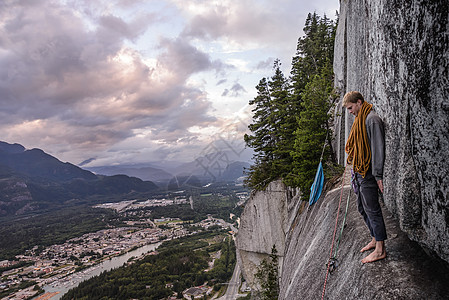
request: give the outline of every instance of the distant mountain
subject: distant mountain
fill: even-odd
[[[166,182],[173,178],[173,175],[161,169],[147,166],[146,167],[136,166],[130,166],[125,165],[121,166],[113,166],[91,167],[87,167],[88,170],[100,175],[115,175],[122,174],[130,176],[139,178],[145,180],[152,181],[156,183],[161,182]]]
[[[88,171],[82,169],[70,163],[63,163],[54,157],[39,149],[26,150],[22,145],[16,144],[12,145],[4,142],[0,142],[0,164],[8,167],[15,172],[29,176],[29,177],[47,179],[59,182],[70,180],[76,178],[81,178],[87,180],[93,180],[97,179],[96,175]]]
[[[212,156],[207,157],[199,157],[194,161],[180,165],[177,169],[178,174],[190,174],[195,176],[203,182],[228,182],[235,181],[240,177],[244,176],[244,169],[249,167],[251,165],[247,162],[235,161],[230,161],[217,159]]]
[[[181,188],[185,185],[192,186],[200,186],[207,183],[214,182],[229,182],[236,181],[244,175],[244,169],[249,168],[250,164],[246,162],[235,161],[235,162],[212,162],[203,156],[191,162],[180,164],[176,167],[172,166],[170,172],[154,167],[139,165],[123,165],[113,166],[87,167],[87,169],[97,174],[110,175],[125,174],[125,175],[137,177],[143,180],[150,180],[162,188],[172,189]]]
[[[0,141],[0,151],[4,151],[4,152],[12,154],[17,153],[21,153],[25,151],[25,147],[22,146],[22,145],[15,143],[16,144],[11,144],[4,142]]]
[[[139,193],[150,193],[159,188],[153,182],[123,175],[110,176],[96,175],[89,171],[80,168],[70,163],[65,163],[39,149],[26,150],[22,145],[0,142],[0,216],[11,215],[19,215],[31,211],[46,209],[51,209],[71,203],[85,202],[94,198],[98,200],[102,198],[112,201],[116,199],[121,200],[123,196]]]
[[[245,176],[245,169],[248,169],[250,166],[250,164],[246,162],[235,161],[237,162],[230,163],[223,172],[219,178],[223,181],[235,181],[241,177]]]
[[[193,175],[176,175],[168,182],[166,188],[169,190],[173,190],[191,188],[199,188],[203,185],[200,179],[197,177]]]

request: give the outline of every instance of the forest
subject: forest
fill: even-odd
[[[307,197],[318,165],[321,159],[325,168],[325,176],[332,176],[334,172],[339,172],[332,154],[331,144],[332,134],[331,130],[332,120],[331,110],[337,97],[337,93],[333,88],[333,60],[334,42],[337,22],[328,18],[309,13],[305,23],[304,31],[305,35],[298,40],[296,53],[292,60],[290,76],[286,77],[283,73],[280,60],[275,60],[273,68],[274,74],[270,77],[261,79],[257,87],[257,96],[248,103],[252,106],[253,119],[249,127],[251,133],[245,135],[246,145],[254,150],[253,164],[248,171],[246,184],[252,188],[258,190],[263,190],[270,181],[281,179],[288,186],[299,187],[302,194]]]
[[[217,291],[221,288],[221,284],[229,280],[232,275],[236,261],[235,252],[235,246],[231,236],[222,230],[216,230],[202,232],[192,236],[188,236],[164,242],[157,250],[157,255],[148,255],[143,259],[132,262],[127,265],[101,274],[81,283],[78,287],[71,290],[63,296],[62,300],[75,299],[162,299],[172,295],[182,299],[182,292],[189,287],[202,285],[206,283]],[[212,253],[221,252],[220,258],[214,261],[212,269],[207,271]]]

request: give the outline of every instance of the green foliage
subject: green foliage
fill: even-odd
[[[323,154],[323,145],[325,144],[326,138],[330,136],[330,126],[329,121],[331,117],[329,113],[331,104],[329,100],[329,96],[332,92],[332,82],[328,80],[325,76],[315,75],[307,85],[302,96],[302,110],[298,119],[298,128],[295,133],[294,151],[291,154],[293,158],[293,172],[294,176],[288,176],[285,181],[289,185],[298,186],[302,192],[303,197],[307,199],[315,176],[316,169],[320,161],[321,153],[325,162],[328,155],[330,142],[327,143]]]
[[[226,184],[216,184],[210,187],[204,188],[192,189],[185,194],[187,198],[193,197],[194,209],[192,210],[189,204],[154,207],[150,208],[152,212],[151,217],[152,219],[164,217],[177,217],[184,221],[198,222],[207,218],[208,215],[231,222],[229,218],[231,212],[232,213],[239,217],[243,209],[240,207],[235,207],[239,200],[235,193],[244,192],[248,190],[242,187],[230,186]]]
[[[154,207],[151,208],[152,213],[151,214],[151,218],[154,219],[165,217],[170,217],[175,218],[177,217],[184,221],[199,221],[205,218],[206,216],[198,213],[190,208],[190,205],[186,204],[180,205],[174,205]]]
[[[271,253],[269,259],[263,259],[256,272],[255,276],[258,280],[262,290],[262,300],[277,300],[279,295],[279,287],[278,260],[277,251],[275,245],[273,245]]]
[[[326,169],[326,161],[332,152],[330,148],[332,132],[330,128],[331,116],[329,112],[335,95],[333,91],[333,72],[332,65],[336,24],[325,16],[321,18],[315,13],[308,15],[304,29],[305,37],[299,39],[297,47],[297,55],[293,58],[292,71],[293,98],[300,102],[300,113],[297,117],[297,128],[295,132],[294,145],[291,155],[293,157],[292,172],[283,180],[287,185],[299,187],[304,199],[308,198],[318,165],[322,154],[324,168]]]
[[[254,149],[254,164],[249,168],[246,184],[252,188],[259,190],[264,189],[270,181],[280,178],[289,186],[300,187],[301,192],[307,197],[317,167],[325,140],[327,135],[329,146],[331,138],[329,110],[334,97],[333,92],[332,63],[336,24],[325,16],[321,18],[316,13],[308,15],[304,29],[305,36],[298,40],[296,55],[292,59],[291,77],[287,80],[280,69],[280,63],[277,59],[274,64],[274,74],[270,79],[263,78],[257,87],[257,96],[249,102],[253,107],[253,123],[248,126],[252,134],[245,135],[245,141],[248,146]],[[328,145],[323,156],[325,161],[332,152]]]
[[[210,278],[214,280],[214,282],[219,283],[223,283],[228,281],[232,276],[234,269],[236,261],[236,253],[235,244],[232,238],[228,237],[221,245],[221,255],[219,259],[215,260],[213,269],[209,273]]]
[[[321,73],[323,69],[332,67],[328,64],[333,62],[333,57],[334,45],[336,26],[335,22],[329,19],[325,16],[322,18],[315,13],[309,13],[303,30],[306,36],[298,39],[296,55],[294,56],[292,61],[291,80],[294,98],[301,103],[301,95],[305,88],[308,82],[310,82],[314,76]]]
[[[235,206],[239,200],[234,193],[230,194],[226,191],[217,192],[219,191],[215,191],[207,195],[201,194],[192,194],[194,206],[195,211],[202,215],[212,215],[213,217],[222,219],[226,221],[232,221],[229,219],[230,213],[238,214],[236,213],[238,212],[234,210]]]
[[[250,105],[254,105],[253,112],[253,123],[249,125],[252,135],[246,134],[244,138],[247,145],[255,150],[254,158],[255,164],[250,167],[246,183],[250,186],[254,188],[260,189],[273,180],[281,177],[288,172],[288,166],[291,161],[289,150],[294,131],[294,118],[295,112],[289,97],[288,87],[288,82],[281,70],[281,63],[277,59],[274,64],[274,74],[270,79],[263,78],[257,87],[258,95],[255,99],[250,101]]]

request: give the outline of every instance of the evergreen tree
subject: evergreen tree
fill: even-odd
[[[293,142],[295,135],[295,131],[297,127],[296,115],[299,114],[299,106],[293,101],[290,93],[289,92],[290,89],[288,80],[284,76],[280,68],[280,64],[277,60],[275,63],[275,73],[270,82],[269,82],[275,117],[273,121],[273,126],[276,146],[273,151],[274,155],[273,165],[273,169],[276,173],[276,178],[285,178],[291,171],[292,158],[291,153],[293,149]]]
[[[253,112],[253,123],[248,126],[253,135],[246,134],[244,138],[247,145],[255,150],[254,158],[255,163],[250,169],[246,183],[250,186],[257,189],[261,189],[266,186],[269,182],[282,176],[286,171],[286,163],[290,158],[289,151],[284,150],[284,146],[290,143],[286,140],[293,137],[293,131],[287,132],[284,125],[286,118],[291,117],[287,112],[289,105],[288,82],[281,70],[279,59],[274,62],[274,75],[268,80],[264,77],[256,87],[258,93],[256,97],[250,101],[250,105],[254,105]]]
[[[294,148],[291,154],[293,162],[292,171],[284,181],[287,185],[299,187],[304,199],[307,200],[322,153],[324,162],[332,151],[331,146],[331,137],[330,122],[331,116],[329,112],[332,104],[332,100],[335,96],[333,92],[333,70],[332,66],[336,24],[325,16],[321,18],[315,13],[309,14],[304,28],[305,36],[298,41],[297,52],[292,63],[291,81],[293,93],[292,97],[300,104],[300,113],[297,117],[298,126],[295,133]],[[327,136],[327,145],[323,154],[323,148]]]
[[[336,24],[325,16],[321,18],[315,13],[309,13],[303,30],[305,34],[305,36],[298,39],[296,55],[292,58],[292,67],[290,80],[292,85],[293,95],[296,101],[301,102],[301,95],[309,81],[316,75],[321,73],[323,68],[332,67],[327,64],[333,61],[334,42],[335,38]]]
[[[277,250],[274,244],[273,245],[269,259],[263,259],[256,272],[255,276],[259,281],[262,291],[262,300],[277,300],[279,295],[279,288],[278,259]]]
[[[322,18],[314,13],[308,15],[304,29],[305,36],[298,40],[296,55],[293,58],[290,78],[286,79],[280,68],[280,63],[277,59],[274,64],[274,74],[270,79],[262,78],[257,87],[257,95],[249,104],[254,106],[254,112],[253,123],[248,127],[253,134],[245,135],[245,141],[248,146],[254,149],[254,163],[249,170],[246,184],[258,190],[265,188],[268,183],[281,177],[286,185],[299,187],[304,195],[308,195],[311,182],[313,182],[314,174],[319,161],[325,137],[328,136],[330,146],[329,117],[330,102],[332,98],[333,74],[332,65],[336,23],[325,16]],[[330,152],[326,151],[325,159]]]
[[[293,158],[293,172],[294,176],[290,176],[285,180],[288,185],[299,187],[305,200],[308,198],[315,175],[322,154],[325,162],[329,153],[330,137],[331,135],[329,122],[331,117],[329,113],[331,105],[329,98],[332,93],[332,81],[329,81],[324,74],[322,75],[315,75],[307,85],[302,95],[302,105],[303,109],[298,120],[298,128],[295,133],[296,137],[294,144],[294,150],[291,154]],[[326,145],[323,149],[327,138],[328,140]]]
[[[255,163],[249,168],[248,176],[246,182],[248,185],[255,188],[271,180],[270,173],[271,169],[270,160],[272,159],[271,150],[274,146],[274,141],[272,137],[272,129],[268,121],[271,114],[271,105],[267,82],[267,78],[262,78],[256,87],[257,91],[257,96],[249,102],[250,105],[254,105],[253,113],[253,123],[248,126],[253,135],[245,134],[244,139],[247,145],[255,150],[253,158]]]

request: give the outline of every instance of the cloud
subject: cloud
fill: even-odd
[[[183,33],[184,35],[196,38],[212,40],[219,38],[227,38],[239,44],[248,44],[255,43],[260,45],[275,41],[284,45],[286,38],[289,42],[291,38],[291,32],[285,32],[285,24],[289,23],[292,30],[298,30],[295,26],[299,21],[294,19],[298,14],[296,10],[294,14],[290,11],[297,5],[297,1],[282,1],[282,3],[271,1],[250,0],[232,1],[228,0],[218,1],[214,1],[208,5],[203,5],[201,1],[193,0],[174,1],[180,9],[191,15],[190,21]]]
[[[219,80],[216,84],[216,86],[223,84],[227,82],[227,79],[223,79]]]
[[[234,52],[256,50],[260,53],[266,50],[267,56],[276,55],[282,62],[289,63],[295,52],[297,39],[304,34],[302,30],[307,14],[315,11],[320,15],[326,14],[332,18],[336,17],[334,7],[338,7],[338,1],[330,0],[303,1],[291,0],[274,1],[270,0],[243,0],[235,1],[231,0],[207,1],[207,6],[202,0],[171,0],[185,15],[189,21],[181,35],[187,38],[200,40],[208,42],[212,41],[221,43],[222,51]]]
[[[98,22],[99,28],[98,32],[98,36],[105,41],[105,43],[113,43],[118,40],[120,43],[122,38],[133,40],[145,32],[146,28],[150,22],[148,20],[154,17],[150,15],[143,17],[141,17],[135,20],[131,23],[126,23],[123,19],[116,16],[110,15],[104,15],[99,18]],[[150,18],[147,17],[150,16]]]
[[[246,93],[247,92],[243,86],[238,83],[236,83],[229,89],[225,89],[223,93],[222,92],[222,96],[226,96],[237,97],[241,95],[242,93]]]
[[[263,61],[259,61],[256,66],[256,69],[269,69],[273,67],[273,62],[274,64],[275,59],[271,57],[270,57]]]
[[[218,71],[224,66],[218,62],[212,62],[207,54],[198,50],[187,41],[180,38],[174,40],[164,39],[161,40],[160,47],[166,50],[163,54],[159,56],[159,63],[164,68],[172,71],[174,76],[179,76],[184,78],[192,74],[214,68]]]
[[[161,39],[159,47],[160,53],[154,65],[148,65],[139,52],[128,47],[126,41],[137,39],[147,28],[139,18],[128,21],[116,16],[108,14],[89,20],[89,27],[77,12],[55,3],[34,1],[34,5],[27,3],[6,6],[1,12],[0,39],[0,139],[13,142],[21,142],[27,146],[43,148],[62,158],[85,160],[86,151],[105,151],[121,141],[132,138],[139,131],[145,131],[145,139],[168,143],[182,139],[189,140],[193,136],[187,129],[192,126],[207,126],[216,119],[209,114],[211,105],[205,92],[186,83],[188,78],[193,74],[207,70],[221,71],[227,67],[218,60],[211,60],[209,56],[182,39]]]
[[[63,160],[80,163],[90,157],[96,158],[91,164],[173,159],[186,161],[214,139],[214,133],[219,132],[231,121],[216,113],[228,114],[227,107],[232,107],[231,114],[241,106],[240,96],[247,92],[246,87],[256,85],[246,76],[271,64],[271,60],[263,57],[276,57],[279,52],[290,60],[297,37],[290,32],[299,31],[303,25],[302,14],[312,11],[292,0],[270,1],[241,0],[237,1],[168,0],[164,1],[120,0],[108,1],[68,0],[60,1],[34,0],[30,1],[3,1],[0,10],[0,140],[20,143],[29,148],[38,147]],[[219,99],[224,87],[226,99]],[[217,90],[206,90],[207,84],[211,85]]]

